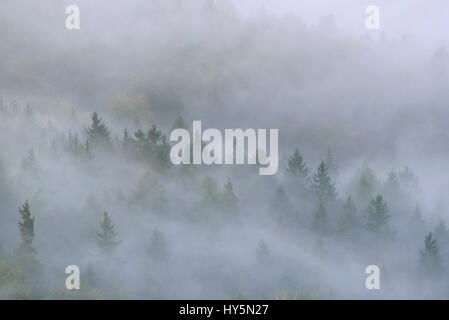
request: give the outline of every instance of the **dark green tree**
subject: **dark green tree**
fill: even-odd
[[[439,246],[436,239],[435,239],[430,231],[429,234],[425,237],[424,246],[424,250],[420,250],[421,257],[421,261],[424,266],[428,271],[433,272],[441,270],[441,259],[439,250],[440,250]]]
[[[309,170],[305,162],[303,157],[297,148],[294,152],[293,154],[288,160],[287,172],[292,176],[297,178],[306,179],[308,175],[309,171]]]
[[[108,254],[112,253],[119,243],[120,242],[116,240],[117,236],[117,232],[115,230],[115,226],[112,221],[111,217],[109,215],[105,210],[102,222],[100,221],[101,231],[97,233],[97,243],[101,250],[102,249],[104,253]]]
[[[22,241],[18,250],[22,253],[27,254],[32,254],[36,252],[32,244],[34,239],[34,224],[35,218],[31,216],[30,207],[27,200],[23,205],[23,206],[19,208],[20,218],[21,216],[21,221],[19,221],[19,228]]]
[[[87,135],[88,139],[94,146],[109,147],[111,144],[111,133],[110,131],[104,122],[95,111],[91,116],[91,125],[86,130]]]
[[[318,167],[316,172],[313,175],[310,182],[311,189],[315,192],[320,200],[325,201],[336,200],[337,196],[336,190],[334,185],[328,172],[328,168],[323,160]]]
[[[371,200],[366,217],[367,222],[366,225],[369,230],[377,232],[382,230],[386,226],[388,222],[390,217],[388,213],[389,211],[387,203],[379,193],[376,197]]]

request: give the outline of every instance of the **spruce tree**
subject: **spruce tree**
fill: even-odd
[[[18,250],[22,253],[27,254],[32,254],[36,252],[32,244],[34,239],[34,222],[35,218],[31,216],[30,207],[27,200],[23,205],[23,206],[19,208],[20,218],[21,216],[21,221],[19,221],[19,228],[22,241]]]
[[[387,203],[379,193],[376,197],[371,200],[366,217],[367,222],[366,225],[369,230],[377,232],[381,230],[386,226],[388,222],[390,217],[388,213],[389,212]]]
[[[105,146],[110,146],[111,142],[111,132],[103,121],[95,111],[91,116],[91,126],[86,129],[87,136],[89,140],[93,145],[98,146],[107,147]]]
[[[316,171],[313,175],[310,184],[312,189],[317,195],[319,199],[323,201],[336,200],[337,196],[336,190],[334,185],[329,175],[327,166],[323,160],[320,164]]]
[[[293,154],[288,160],[287,172],[292,176],[298,178],[305,179],[308,175],[309,170],[303,158],[303,157],[297,148],[296,148]]]
[[[181,115],[178,115],[175,120],[172,127],[172,130],[177,129],[187,129],[187,125],[185,121]]]
[[[421,257],[421,261],[424,266],[427,270],[431,272],[440,271],[441,265],[441,259],[439,249],[440,249],[436,239],[433,236],[431,232],[425,237],[424,245],[424,250],[420,250]]]
[[[109,254],[113,252],[116,247],[119,243],[116,239],[117,235],[114,224],[113,225],[112,220],[107,211],[105,211],[102,222],[100,221],[101,231],[97,233],[97,243],[101,250],[102,249],[104,253]]]

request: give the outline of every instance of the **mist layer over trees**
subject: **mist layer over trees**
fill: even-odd
[[[396,37],[383,30],[356,35],[339,29],[339,16],[326,16],[311,24],[294,15],[279,17],[266,12],[241,16],[239,8],[227,1],[78,1],[81,11],[81,30],[72,33],[64,28],[65,1],[2,1],[0,5],[0,265],[0,299],[336,299],[349,298],[364,299],[449,298],[448,163],[449,54],[442,39],[431,41],[413,35]],[[191,129],[193,120],[201,120],[205,128],[279,128],[279,170],[275,176],[260,176],[255,165],[172,165],[169,156],[171,144],[168,137],[173,128]],[[378,264],[381,271],[381,290],[365,289],[365,267]],[[81,290],[66,290],[66,266],[77,265],[81,271]]]

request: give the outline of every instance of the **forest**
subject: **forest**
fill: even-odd
[[[13,1],[6,0],[0,4],[0,252],[0,299],[449,299],[448,162],[449,51],[445,48],[448,39],[423,39],[416,35],[397,36],[385,31],[355,33],[339,28],[339,16],[325,15],[312,24],[292,14],[280,18],[265,12],[244,16],[232,1],[153,1],[133,0],[121,5],[113,1],[99,15],[93,2],[80,0],[82,22],[80,31],[66,31],[63,24],[64,11],[50,1],[27,1],[27,12]],[[170,133],[175,129],[193,130],[192,124],[199,119],[205,128],[277,128],[279,133],[279,164],[275,175],[259,175],[259,166],[247,165],[172,164]],[[80,266],[80,290],[67,290],[65,268],[70,265]],[[380,269],[380,290],[367,290],[365,267],[376,264]],[[25,20],[30,10],[37,13]]]

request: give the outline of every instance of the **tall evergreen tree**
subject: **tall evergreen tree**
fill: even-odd
[[[303,157],[297,148],[296,147],[293,154],[288,160],[287,172],[292,176],[297,178],[306,179],[308,175],[309,170],[305,162]]]
[[[310,182],[311,188],[317,195],[319,199],[323,201],[336,200],[337,196],[336,190],[334,185],[328,172],[328,168],[323,160],[318,167],[316,172],[313,175]]]
[[[374,231],[380,231],[386,226],[388,222],[390,217],[388,213],[389,212],[387,203],[379,193],[376,197],[371,200],[366,217],[367,223],[366,225],[369,230]]]
[[[23,206],[19,208],[20,218],[21,216],[21,221],[19,221],[19,228],[22,241],[18,250],[23,253],[28,254],[32,254],[36,252],[32,244],[34,239],[34,222],[35,218],[31,216],[30,206],[27,200],[23,205]]]
[[[116,239],[117,237],[117,232],[115,231],[115,227],[109,214],[105,210],[102,222],[100,223],[101,231],[97,233],[97,243],[100,248],[107,254],[111,254],[119,243]]]
[[[93,112],[91,116],[91,125],[86,130],[87,136],[89,140],[92,144],[96,146],[109,147],[111,144],[111,133],[110,131],[104,122],[99,116],[97,112]]]
[[[424,250],[420,250],[421,257],[421,261],[424,266],[427,270],[431,272],[440,271],[441,267],[441,259],[439,250],[440,250],[439,246],[436,239],[433,236],[431,232],[425,237],[424,246],[425,244]]]

